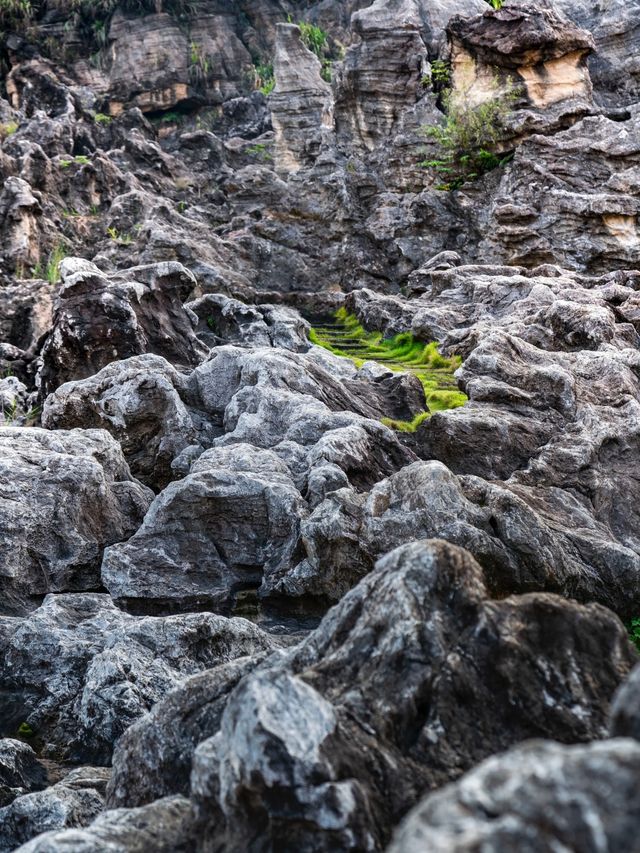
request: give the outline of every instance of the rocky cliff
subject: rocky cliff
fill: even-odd
[[[579,0],[191,0],[23,0],[0,5],[0,853],[247,851],[282,853],[562,850],[634,852],[640,828],[640,511],[640,1],[587,4]]]

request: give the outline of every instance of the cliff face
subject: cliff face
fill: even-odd
[[[482,0],[128,0],[25,2],[0,6],[3,84],[0,123],[0,851],[319,851],[634,850],[640,825],[636,779],[640,768],[637,652],[628,635],[640,613],[640,2],[613,0],[602,7],[577,0],[510,0],[496,10]]]

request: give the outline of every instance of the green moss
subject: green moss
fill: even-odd
[[[22,722],[19,726],[17,730],[17,734],[21,737],[26,738],[33,737],[35,733],[31,726],[26,722]]]
[[[640,653],[640,618],[633,618],[627,626],[630,638]]]
[[[343,306],[334,313],[334,321],[311,329],[309,335],[310,342],[328,349],[336,355],[348,358],[359,368],[368,360],[373,360],[396,372],[411,372],[421,381],[429,410],[418,414],[412,421],[400,421],[383,417],[382,423],[399,431],[412,433],[434,412],[462,406],[468,399],[459,389],[452,373],[462,364],[460,357],[446,357],[439,352],[437,342],[425,343],[416,339],[410,332],[404,332],[387,339],[379,332],[367,332],[355,316],[349,314]]]

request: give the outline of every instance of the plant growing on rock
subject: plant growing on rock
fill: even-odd
[[[53,249],[49,256],[46,268],[46,279],[52,284],[56,284],[60,279],[59,264],[67,255],[66,247],[61,243]]]
[[[439,157],[423,161],[422,165],[446,179],[437,185],[436,189],[449,190],[457,189],[465,182],[475,179],[508,161],[512,155],[502,156],[494,151],[504,135],[504,123],[514,96],[510,92],[477,105],[471,105],[465,100],[455,101],[449,91],[444,98],[446,117],[444,124],[425,128],[424,133],[438,144]]]

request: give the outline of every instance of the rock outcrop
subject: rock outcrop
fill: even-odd
[[[549,742],[534,742],[487,760],[457,783],[429,796],[404,820],[388,853],[418,853],[427,849],[436,853],[462,853],[473,850],[535,849],[545,850],[567,846],[587,851],[604,847],[622,851],[633,851],[638,797],[634,780],[640,764],[640,750],[634,741],[618,739],[603,743],[576,747],[565,747]],[[601,795],[606,787],[606,801]]]

